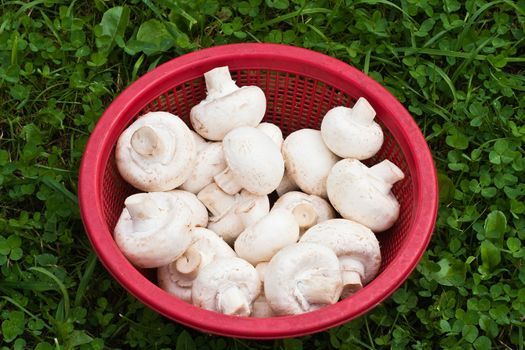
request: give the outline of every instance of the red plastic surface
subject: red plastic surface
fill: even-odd
[[[205,49],[173,59],[143,76],[121,93],[107,109],[96,126],[85,149],[80,171],[79,195],[82,218],[89,238],[100,259],[117,281],[146,305],[169,318],[186,325],[207,332],[236,337],[265,339],[298,336],[318,332],[352,320],[373,308],[397,289],[414,269],[424,252],[431,237],[436,218],[438,194],[436,174],[430,151],[417,125],[403,106],[384,88],[361,72],[341,61],[306,49],[274,44],[236,44]],[[280,125],[285,135],[304,127],[319,129],[322,117],[332,107],[342,105],[351,107],[357,98],[363,96],[372,104],[385,131],[385,142],[379,153],[367,163],[374,163],[388,157],[404,171],[406,178],[394,186],[393,191],[401,205],[401,216],[392,229],[379,235],[383,261],[380,273],[369,285],[350,297],[331,306],[302,315],[270,318],[251,318],[228,316],[201,309],[181,301],[160,289],[141,272],[130,264],[117,247],[112,237],[113,228],[122,210],[124,199],[137,191],[123,181],[116,168],[114,160],[114,147],[120,134],[133,119],[148,111],[167,110],[188,121],[190,108],[206,96],[203,73],[213,68],[228,65],[238,85],[259,85],[265,92],[268,102],[265,120]]]

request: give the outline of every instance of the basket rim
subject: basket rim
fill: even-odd
[[[120,284],[143,303],[163,315],[182,324],[210,333],[241,338],[272,339],[299,336],[319,332],[344,323],[366,313],[388,297],[407,279],[418,263],[430,241],[437,216],[438,200],[437,176],[432,156],[424,137],[413,118],[397,99],[378,83],[347,63],[326,55],[311,50],[280,44],[246,43],[217,46],[197,51],[172,59],[142,76],[118,95],[99,119],[86,145],[81,163],[79,177],[79,205],[86,233],[101,262]],[[119,121],[132,110],[143,109],[144,103],[161,94],[161,83],[172,76],[200,77],[206,70],[227,62],[235,69],[248,68],[235,62],[240,59],[259,59],[264,57],[270,59],[288,60],[296,64],[296,73],[307,76],[311,70],[328,73],[333,81],[323,81],[336,87],[343,83],[358,86],[360,94],[372,103],[383,100],[389,113],[396,117],[390,119],[388,124],[396,130],[395,138],[402,149],[412,175],[415,200],[418,204],[409,230],[396,258],[369,284],[351,297],[316,311],[300,315],[269,318],[249,318],[224,315],[199,308],[175,298],[152,283],[137,270],[122,254],[112,239],[108,242],[108,237],[113,237],[104,220],[101,196],[103,174],[113,145],[108,146],[108,140],[115,140],[121,132]]]

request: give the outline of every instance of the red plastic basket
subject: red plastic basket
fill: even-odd
[[[210,333],[245,338],[277,338],[297,336],[313,333],[348,322],[370,310],[396,290],[414,269],[424,252],[431,237],[436,218],[438,197],[436,174],[430,151],[418,127],[406,109],[384,88],[361,72],[341,61],[306,49],[274,44],[237,44],[220,46],[191,53],[172,60],[144,75],[119,95],[104,113],[94,130],[85,149],[80,171],[79,195],[82,218],[89,238],[101,261],[119,283],[146,305],[169,318],[185,325]],[[387,158],[399,166],[407,176],[392,188],[401,205],[401,215],[393,228],[379,235],[382,257],[382,265],[379,275],[367,286],[350,297],[330,306],[302,315],[268,318],[252,318],[228,316],[195,307],[180,300],[157,287],[149,274],[132,266],[119,250],[112,237],[113,229],[122,210],[124,199],[137,191],[123,181],[116,168],[114,158],[114,147],[119,136],[132,120],[148,111],[167,110],[188,121],[190,109],[205,97],[203,73],[213,68],[228,65],[238,85],[257,85],[263,89],[267,98],[267,112],[264,120],[280,125],[284,135],[301,128],[319,128],[323,116],[332,107],[342,105],[351,107],[358,97],[365,97],[377,111],[377,119],[382,125],[385,132],[385,141],[381,151],[368,163],[374,163]]]

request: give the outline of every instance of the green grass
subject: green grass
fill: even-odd
[[[525,218],[525,151],[525,1],[389,0],[253,0],[237,2],[218,0],[68,1],[62,0],[0,1],[0,349],[114,349],[119,348],[176,349],[363,349],[523,349],[525,316]],[[323,52],[356,66],[388,88],[413,114],[430,144],[439,173],[440,207],[436,229],[428,250],[414,273],[392,297],[358,320],[322,333],[297,339],[258,342],[210,336],[169,321],[144,307],[115,283],[95,257],[85,235],[79,215],[77,196],[78,165],[89,133],[110,101],[137,77],[173,57],[197,49],[225,43],[251,41],[287,43]]]

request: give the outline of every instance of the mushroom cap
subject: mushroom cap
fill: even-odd
[[[258,86],[251,86],[237,87],[231,78],[227,67],[220,67],[205,73],[205,77],[208,93],[207,98],[191,109],[190,116],[191,123],[195,131],[208,140],[220,141],[230,131],[238,127],[245,126],[257,126],[263,118],[266,110],[266,98],[264,93]]]
[[[283,141],[283,135],[281,129],[276,125],[271,123],[265,122],[258,124],[257,129],[261,131],[273,140],[273,141],[279,148],[280,149],[282,145]]]
[[[243,188],[254,194],[261,195],[265,195],[270,193],[275,190],[281,181],[284,173],[284,162],[280,150],[274,142],[266,135],[258,129],[251,127],[240,127],[231,131],[224,137],[223,144],[224,155],[230,171],[235,181]]]
[[[326,181],[328,174],[339,158],[327,148],[322,139],[320,131],[311,129],[300,129],[290,134],[284,141],[282,148],[282,152],[286,165],[287,173],[302,191],[309,194],[312,194],[326,198],[327,197],[326,186]]]
[[[140,117],[127,128],[120,136],[117,143],[115,153],[116,165],[123,179],[139,190],[150,192],[159,191],[167,191],[175,188],[182,184],[190,176],[196,157],[196,148],[194,138],[190,130],[180,118],[167,112],[150,112]]]
[[[340,213],[342,217],[363,224],[375,232],[382,232],[391,227],[398,218],[400,207],[398,201],[390,191],[392,184],[404,177],[400,169],[392,163],[386,160],[370,168],[363,164],[359,160],[345,159],[340,161],[333,167],[327,180],[328,197],[334,208]]]
[[[198,199],[196,195],[190,192],[181,190],[173,190],[168,192],[181,200],[190,208],[191,214],[191,226],[206,227],[208,223],[208,212],[206,208],[202,202]]]
[[[252,225],[246,228],[237,238],[234,245],[235,251],[239,257],[244,259],[253,265],[270,260],[279,250],[286,246],[297,242],[299,235],[299,227],[293,215],[289,212],[285,210],[272,210],[271,212]]]
[[[222,144],[219,142],[212,142],[205,145],[197,155],[194,168],[192,170],[190,175],[186,181],[182,184],[180,188],[193,193],[197,193],[203,189],[206,186],[213,182],[213,177],[224,170],[226,168],[226,164],[222,148]]]
[[[295,216],[294,209],[303,204],[314,210],[315,213],[313,223],[307,226],[310,227],[318,223],[335,218],[335,212],[331,205],[324,199],[315,195],[310,195],[297,191],[292,191],[284,194],[274,203],[273,210],[278,209],[283,209],[292,212]]]
[[[193,241],[191,246],[201,254],[201,262],[200,267],[206,266],[217,258],[224,258],[237,256],[233,249],[219,236],[211,230],[204,228],[196,228],[192,230],[193,236]]]
[[[251,313],[251,305],[260,293],[261,285],[256,269],[245,260],[235,257],[228,258],[220,258],[202,268],[197,278],[193,281],[192,292],[192,300],[194,305],[205,309],[227,314],[243,316],[249,316]]]
[[[284,248],[274,255],[267,267],[264,276],[264,290],[267,301],[276,315],[288,315],[299,314],[315,310],[327,305],[336,303],[340,296],[342,289],[342,281],[338,258],[332,250],[322,245],[311,243],[297,243]]]
[[[341,107],[336,107],[327,112],[322,121],[321,128],[321,132],[324,142],[331,151],[340,157],[357,159],[361,160],[370,158],[378,152],[383,144],[384,136],[380,125],[373,121],[376,114],[374,110],[365,98],[359,98],[353,108]]]
[[[117,245],[130,262],[139,267],[146,268],[154,268],[165,265],[177,259],[187,249],[191,242],[191,210],[183,201],[170,194],[162,192],[136,193],[125,200],[125,207],[114,229],[114,238]]]
[[[375,235],[370,229],[363,225],[353,221],[344,219],[331,219],[318,224],[307,230],[301,238],[299,242],[307,242],[320,244],[332,249],[339,259],[343,270],[346,268],[345,263],[349,260],[355,260],[362,264],[364,268],[361,275],[363,285],[369,283],[378,273],[381,263],[381,255],[379,243]]]
[[[210,230],[203,228],[194,228],[192,231],[193,241],[190,247],[199,253],[200,257],[200,262],[198,271],[216,259],[221,258],[235,257],[236,255],[232,248],[220,238],[217,234]],[[159,287],[187,302],[191,302],[191,290],[194,278],[185,274],[180,272],[177,268],[177,260],[169,264],[158,268],[157,273]]]

